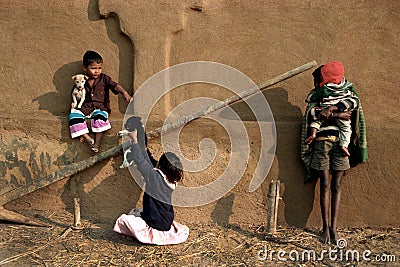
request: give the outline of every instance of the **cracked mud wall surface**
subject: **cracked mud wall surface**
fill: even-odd
[[[258,84],[312,60],[320,64],[333,60],[340,60],[345,64],[346,77],[354,83],[360,94],[366,117],[370,158],[368,162],[349,171],[342,183],[342,200],[339,223],[344,226],[361,226],[366,225],[385,226],[398,225],[399,194],[398,163],[399,120],[393,109],[400,104],[396,78],[399,67],[400,37],[398,26],[400,22],[400,4],[395,1],[364,1],[350,3],[346,1],[283,1],[272,3],[261,1],[104,1],[100,0],[55,2],[49,1],[5,1],[0,4],[1,51],[0,76],[2,81],[0,104],[1,153],[0,158],[0,193],[38,178],[68,164],[90,157],[89,149],[83,143],[70,139],[67,122],[72,84],[71,75],[81,72],[81,56],[89,49],[98,51],[104,57],[104,71],[131,92],[135,91],[151,76],[167,67],[190,61],[212,61],[229,65],[244,73]],[[252,143],[249,163],[243,177],[236,187],[220,200],[202,207],[177,209],[177,216],[180,221],[231,223],[266,223],[266,196],[269,180],[279,177],[282,184],[282,198],[280,202],[279,223],[297,226],[319,226],[318,185],[302,185],[304,170],[299,157],[299,137],[305,96],[312,87],[311,70],[263,91],[276,120],[277,134],[276,156],[271,170],[262,187],[253,193],[246,192],[258,159],[260,141],[256,128],[256,123],[242,103],[233,105],[249,131]],[[127,171],[118,169],[123,157],[116,156],[76,175],[6,205],[7,208],[28,213],[36,210],[71,209],[73,196],[81,197],[83,215],[94,221],[109,221],[141,202],[141,191]],[[223,171],[229,159],[230,146],[229,139],[224,130],[207,120],[200,120],[186,125],[180,139],[186,156],[193,159],[199,157],[198,144],[203,138],[212,138],[217,145],[219,159],[205,172],[187,175],[184,182],[194,186],[209,182]],[[154,108],[148,126],[150,130],[159,126],[172,109],[185,100],[200,97],[223,99],[230,95],[224,89],[209,85],[184,85],[161,99]],[[112,111],[110,118],[113,127],[104,138],[103,150],[119,144],[115,133],[121,128],[126,106],[121,97],[113,96],[111,100]],[[150,140],[150,147],[156,156],[161,156],[160,139]]]

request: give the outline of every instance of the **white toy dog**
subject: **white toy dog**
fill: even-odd
[[[141,118],[136,116],[132,116],[125,122],[123,130],[118,132],[117,135],[121,136],[125,136],[129,135],[129,133],[135,130],[137,130],[138,142],[141,149],[145,150],[146,148],[146,135],[145,133],[143,124],[141,122]],[[134,163],[130,156],[131,152],[132,154],[131,146],[124,151],[124,160],[120,168],[124,168],[128,167]]]
[[[130,152],[131,154],[131,147],[130,147],[124,151],[123,156],[124,159],[122,164],[121,164],[119,168],[124,168],[128,167],[133,164],[133,160],[129,161],[127,157]],[[122,137],[124,136],[128,136],[129,133],[131,133],[127,130],[125,129],[123,130],[118,132],[117,135]]]
[[[78,109],[81,108],[83,103],[85,99],[86,91],[84,86],[86,81],[89,77],[85,75],[81,74],[77,74],[77,75],[72,76],[73,81],[74,79],[75,84],[72,91],[73,107]],[[79,105],[78,103],[79,100]]]

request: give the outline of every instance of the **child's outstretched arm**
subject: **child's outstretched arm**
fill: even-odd
[[[115,86],[115,91],[123,95],[124,98],[127,103],[129,103],[132,99],[132,98],[126,90],[119,84],[117,84],[116,88]]]
[[[131,132],[127,135],[130,137],[132,145],[133,155],[132,157],[137,167],[137,168],[144,178],[147,184],[148,182],[149,184],[149,180],[153,179],[154,173],[156,172],[152,164],[150,164],[149,160],[145,159],[144,152],[138,144],[137,131],[136,129]]]

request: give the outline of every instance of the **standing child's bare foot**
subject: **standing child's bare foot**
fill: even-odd
[[[338,234],[336,229],[330,228],[329,231],[331,240],[333,244],[337,245],[337,241],[339,238]]]
[[[328,244],[330,241],[330,232],[328,228],[326,228],[322,230],[322,234],[320,238],[320,241],[324,244]]]
[[[350,155],[350,154],[347,147],[341,146],[341,148],[340,146],[341,150],[346,157],[349,157]]]

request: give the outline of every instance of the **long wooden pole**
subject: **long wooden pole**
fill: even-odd
[[[152,131],[147,134],[148,138],[153,138],[158,136],[173,129],[178,128],[183,125],[191,121],[199,118],[209,114],[227,106],[236,102],[246,97],[253,95],[261,90],[265,89],[273,85],[283,81],[301,73],[312,68],[317,66],[317,62],[313,61],[308,63],[269,80],[255,87],[248,90],[232,96],[224,100],[210,106],[204,109],[191,114],[187,116],[176,120]]]
[[[122,151],[122,145],[118,145],[108,150],[82,161],[68,165],[44,177],[36,179],[26,185],[19,187],[7,192],[0,196],[0,206],[51,184],[82,171],[107,158],[114,156]],[[267,81],[254,88],[252,88],[237,95],[232,96],[205,109],[174,121],[152,131],[147,133],[148,138],[153,138],[158,136],[163,133],[179,127],[189,122],[225,107],[244,98],[254,94],[266,88],[290,78],[312,68],[317,66],[317,62],[313,61],[289,71],[281,75]]]
[[[113,156],[120,152],[122,149],[122,145],[117,146],[82,161],[65,166],[56,171],[41,178],[35,179],[23,186],[19,187],[7,192],[0,196],[0,206],[1,206],[11,201],[19,198],[23,196],[61,180],[65,178],[75,174],[88,168],[92,166],[96,163]]]

